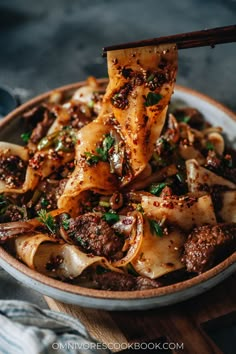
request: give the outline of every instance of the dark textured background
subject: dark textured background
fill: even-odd
[[[107,76],[106,61],[101,56],[101,48],[106,45],[136,40],[213,27],[235,24],[236,16],[236,0],[167,0],[163,1],[153,0],[100,0],[0,0],[0,86],[6,86],[10,88],[24,100],[44,91],[69,83],[85,79],[89,74],[98,77]],[[236,43],[220,45],[213,49],[209,48],[203,48],[184,50],[179,53],[179,62],[178,83],[201,91],[227,105],[232,109],[236,111],[236,71],[235,67],[236,55]],[[15,298],[31,301],[46,306],[39,294],[25,288],[4,272],[0,270],[0,298]],[[225,353],[235,353],[235,342],[236,334],[235,329],[226,328],[212,334],[225,348]]]
[[[31,96],[58,86],[83,79],[90,75],[99,77],[107,75],[105,59],[101,58],[101,48],[105,45],[195,30],[232,24],[236,21],[236,0],[168,0],[164,1],[152,0],[141,1],[137,0],[39,0],[0,0],[0,84],[15,88],[23,88],[28,91],[20,90],[24,96]],[[178,81],[179,83],[199,90],[226,104],[232,109],[236,109],[235,92],[234,88],[236,84],[235,71],[236,44],[219,45],[215,49],[203,48],[180,51]]]

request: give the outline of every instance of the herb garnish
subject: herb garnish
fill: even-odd
[[[176,143],[175,145],[174,143],[169,141],[166,137],[163,136],[161,137],[157,140],[157,147],[162,147],[164,153],[165,152],[169,152],[173,151],[176,147]]]
[[[40,202],[41,206],[44,208],[46,208],[49,204],[49,200],[48,202],[47,198],[43,197]]]
[[[154,234],[160,237],[164,236],[163,235],[163,231],[159,223],[152,219],[147,220],[149,221],[150,229],[152,234]]]
[[[206,144],[206,149],[209,150],[215,150],[215,148],[212,142],[208,141]]]
[[[109,134],[106,134],[104,139],[102,143],[102,147],[97,148],[96,151],[97,154],[93,154],[90,152],[85,152],[86,160],[89,165],[93,165],[99,163],[97,162],[101,161],[105,162],[108,161],[108,155],[109,151],[114,144],[115,142],[114,138]]]
[[[67,230],[69,229],[70,223],[70,216],[68,214],[64,213],[62,216],[62,222],[61,222],[64,229]]]
[[[83,247],[86,248],[86,246],[87,246],[85,241],[79,236],[76,236],[76,239],[79,244]]]
[[[187,124],[190,120],[192,118],[189,116],[183,116],[185,117],[181,118],[181,122],[183,122]]]
[[[31,136],[32,132],[25,132],[27,133],[22,133],[21,135],[21,139],[22,139],[24,143],[28,143],[29,140]]]
[[[166,183],[162,182],[163,183],[152,184],[149,189],[149,192],[157,196],[159,196],[162,191],[167,185]]]
[[[119,221],[119,215],[113,212],[108,212],[104,213],[102,217],[103,219],[103,220],[107,221],[107,222],[112,224],[118,221]]]
[[[40,209],[42,210],[38,211],[38,216],[39,216],[38,220],[45,225],[52,234],[55,234],[56,230],[56,224],[54,219],[52,215],[48,213],[47,212],[45,209]]]
[[[115,141],[113,137],[109,134],[107,134],[104,139],[101,148],[97,148],[96,150],[102,161],[107,161],[108,159],[108,153],[110,149],[114,144]]]
[[[146,98],[145,106],[147,107],[152,106],[156,104],[162,99],[162,95],[151,92],[149,92]]]
[[[97,155],[93,154],[89,152],[85,152],[84,155],[86,156],[86,160],[87,164],[91,166],[96,164],[100,161],[100,157]]]

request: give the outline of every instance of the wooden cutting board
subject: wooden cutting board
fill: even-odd
[[[89,309],[62,303],[47,297],[45,298],[49,306],[53,310],[63,312],[79,319],[86,327],[92,336],[101,342],[107,345],[113,343],[115,348],[123,348],[130,343],[151,343],[152,348],[154,343],[165,342],[174,343],[169,347],[174,347],[174,344],[180,344],[171,352],[175,353],[200,354],[223,353],[208,336],[205,331],[207,329],[218,329],[236,322],[236,287],[235,289],[236,273],[222,283],[204,294],[179,304],[163,308],[143,311],[120,312]],[[133,352],[137,354],[140,351],[134,350],[129,350],[122,353],[129,353]],[[112,351],[120,351],[119,349],[115,349]],[[151,350],[152,353],[159,352]],[[184,349],[181,349],[182,342]]]

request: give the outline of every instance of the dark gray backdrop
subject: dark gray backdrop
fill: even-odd
[[[20,90],[24,94],[30,96],[61,85],[83,79],[92,74],[98,77],[106,76],[106,65],[105,60],[101,58],[101,48],[105,45],[121,42],[136,40],[194,30],[231,24],[236,23],[236,0],[230,0],[135,0],[9,0],[0,0],[0,85],[5,85],[15,88],[25,88],[27,92]],[[219,45],[215,49],[207,48],[202,48],[180,51],[178,81],[179,83],[199,90],[226,104],[232,109],[236,109],[235,89],[236,81],[235,72],[236,44]]]
[[[236,0],[124,0],[0,0],[0,86],[8,86],[24,100],[44,91],[69,83],[85,79],[89,75],[100,77],[107,75],[105,59],[101,58],[101,48],[106,45],[189,31],[234,24],[236,20]],[[232,109],[236,110],[236,71],[235,67],[236,57],[236,43],[224,45],[219,45],[215,49],[203,48],[184,50],[179,53],[179,62],[178,83],[201,91],[227,105]],[[41,297],[32,290],[27,289],[14,280],[4,272],[0,270],[0,298],[17,298],[23,300],[28,300],[46,306]],[[235,353],[235,328],[222,329],[213,335],[228,350],[224,353]]]

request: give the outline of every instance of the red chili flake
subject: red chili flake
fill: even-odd
[[[125,225],[128,225],[132,224],[133,221],[132,220],[127,218],[128,219],[125,219],[121,222]]]

